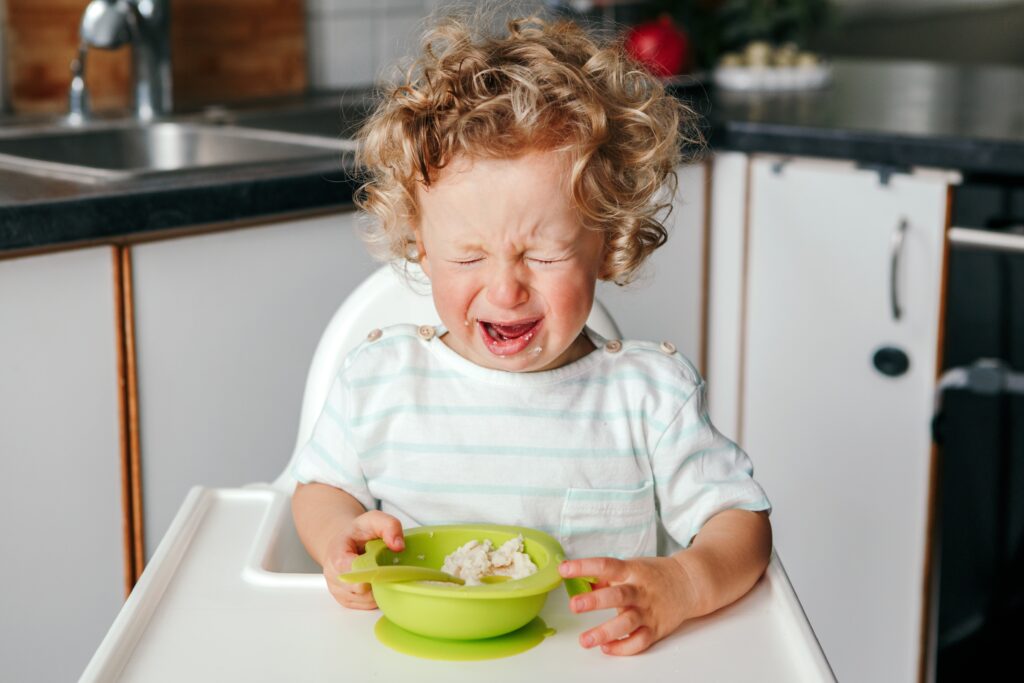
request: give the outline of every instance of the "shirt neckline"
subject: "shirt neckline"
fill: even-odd
[[[573,362],[551,370],[531,372],[513,372],[483,367],[463,357],[443,342],[440,337],[448,331],[442,323],[435,326],[435,334],[426,344],[439,360],[465,375],[488,382],[506,385],[525,386],[555,383],[584,373],[603,361],[608,352],[604,348],[607,340],[588,326],[584,326],[583,331],[594,346],[594,350]]]

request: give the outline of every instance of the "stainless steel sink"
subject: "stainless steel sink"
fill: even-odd
[[[371,111],[371,102],[366,99],[353,103],[312,106],[256,111],[239,111],[226,114],[223,119],[237,126],[295,134],[315,136],[337,140],[353,138],[359,127]]]
[[[353,149],[353,143],[340,139],[333,141],[286,134],[189,123],[167,122],[147,125],[132,123],[85,129],[54,129],[30,132],[21,131],[0,137],[0,166],[55,177],[67,177],[81,181],[119,181],[176,174],[231,170],[240,168],[261,169],[268,166],[321,160],[341,163],[342,153]]]

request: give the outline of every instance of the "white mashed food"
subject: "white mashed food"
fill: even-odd
[[[537,572],[537,567],[523,550],[523,535],[518,535],[495,549],[490,540],[479,541],[473,540],[463,545],[447,556],[441,569],[445,572],[463,579],[466,585],[480,585],[482,577],[496,575],[507,576],[513,579],[523,578]]]

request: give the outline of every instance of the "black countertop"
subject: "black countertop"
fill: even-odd
[[[993,66],[963,66],[918,62],[836,60],[831,85],[816,91],[750,94],[715,90],[711,85],[681,88],[677,92],[703,115],[711,149],[775,153],[844,159],[901,169],[924,166],[958,170],[968,173],[1024,176],[1024,69]],[[206,224],[235,222],[351,204],[353,184],[339,164],[296,165],[216,176],[180,177],[115,184],[88,184],[56,180],[0,170],[0,254],[83,243],[126,241],[156,232]]]
[[[727,149],[839,158],[898,167],[929,166],[975,173],[1024,176],[1024,68],[1015,67],[946,65],[926,62],[845,60],[835,62],[833,82],[825,89],[801,92],[753,95],[722,91],[713,92],[704,104],[712,127],[712,146]]]

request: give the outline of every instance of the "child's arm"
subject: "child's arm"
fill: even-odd
[[[574,597],[569,605],[576,613],[616,607],[618,615],[601,625],[581,634],[580,643],[585,647],[601,646],[604,653],[620,655],[637,654],[673,632],[686,620],[713,612],[745,595],[754,585],[767,566],[772,549],[772,533],[767,513],[730,509],[716,514],[707,521],[690,546],[670,557],[621,560],[610,558],[589,558],[564,562],[560,567],[562,577],[595,576],[600,580],[593,592]]]
[[[348,571],[354,558],[362,552],[367,541],[381,537],[390,549],[397,552],[405,548],[400,520],[377,510],[366,512],[361,503],[345,491],[325,484],[298,484],[292,498],[292,513],[299,536],[308,553],[322,568],[330,592],[339,603],[347,607],[362,609],[375,609],[376,605],[369,584],[348,584],[336,580],[338,574]]]

